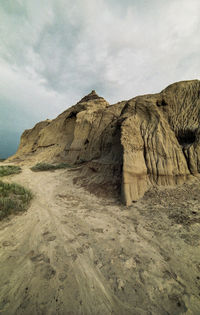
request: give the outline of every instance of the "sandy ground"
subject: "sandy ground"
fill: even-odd
[[[78,175],[76,171],[63,170],[35,173],[31,172],[28,167],[23,167],[23,173],[9,177],[9,181],[15,181],[31,189],[34,194],[34,198],[28,211],[0,222],[0,314],[25,314],[29,315],[52,314],[83,314],[88,315],[105,314],[164,314],[176,315],[181,314],[200,314],[200,189],[199,181],[195,180],[189,184],[179,187],[159,190],[153,189],[145,194],[144,198],[129,208],[124,207],[120,202],[113,199],[98,198],[77,185],[73,185],[73,178]]]

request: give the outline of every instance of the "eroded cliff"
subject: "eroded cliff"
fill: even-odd
[[[105,189],[120,188],[123,202],[128,205],[142,197],[151,185],[173,185],[180,184],[192,176],[197,176],[200,172],[200,80],[194,80],[175,83],[169,86],[160,93],[135,97],[130,100],[111,105],[93,91],[76,104],[51,121],[47,120],[37,124],[33,129],[27,130],[23,133],[18,151],[10,160],[28,160],[32,162],[39,162],[43,161],[50,162],[65,161],[71,164],[83,164],[81,176],[85,183],[90,186],[103,185]]]

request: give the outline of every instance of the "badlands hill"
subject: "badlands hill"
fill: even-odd
[[[24,131],[22,135],[20,145],[16,154],[9,161],[54,162],[64,161],[74,165],[82,164],[81,177],[88,186],[102,185],[112,190],[117,187],[121,192],[123,202],[128,205],[142,197],[151,185],[174,185],[182,183],[193,176],[197,176],[200,172],[200,80],[176,82],[157,94],[143,95],[111,105],[103,98],[98,96],[94,90],[75,105],[66,110],[55,119],[40,122],[32,129]]]
[[[27,212],[7,218],[0,222],[0,314],[5,315],[58,315],[184,315],[200,315],[200,188],[198,175],[200,171],[200,139],[199,135],[200,81],[188,81],[173,84],[159,94],[140,96],[111,106],[94,91],[53,120],[39,123],[33,129],[24,131],[18,152],[9,160],[21,164],[22,172],[8,177],[4,177],[4,181],[16,182],[31,190],[34,196]],[[41,161],[50,162],[65,161],[80,167],[61,169],[51,172],[32,172],[29,166]],[[140,199],[129,207],[124,206],[115,196],[107,196],[115,187],[120,195],[120,188],[124,202],[129,205],[132,200]],[[97,192],[100,186],[106,190],[106,196],[91,194],[90,190]],[[72,185],[77,179],[81,185]],[[5,165],[10,161],[3,161],[0,165]],[[183,185],[176,185],[185,181]]]

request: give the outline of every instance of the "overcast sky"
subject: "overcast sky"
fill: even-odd
[[[0,157],[13,153],[16,149],[20,133],[25,129],[30,128],[38,121],[54,117],[94,89],[111,103],[141,94],[158,92],[171,83],[176,81],[200,78],[200,0],[68,0],[0,0]]]

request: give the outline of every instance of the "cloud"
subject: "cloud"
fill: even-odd
[[[21,123],[21,117],[26,117],[26,124],[31,124],[41,119],[55,116],[67,107],[78,101],[82,96],[94,89],[111,103],[123,99],[127,99],[140,94],[158,92],[172,82],[181,80],[199,78],[200,61],[199,57],[200,43],[199,33],[200,23],[200,2],[196,0],[168,0],[137,1],[133,0],[100,0],[96,1],[90,0],[14,0],[0,0],[0,36],[1,40],[0,51],[0,96],[4,101],[4,106],[11,107],[16,117],[15,125],[23,129],[25,123]],[[0,123],[5,125],[5,121]]]

